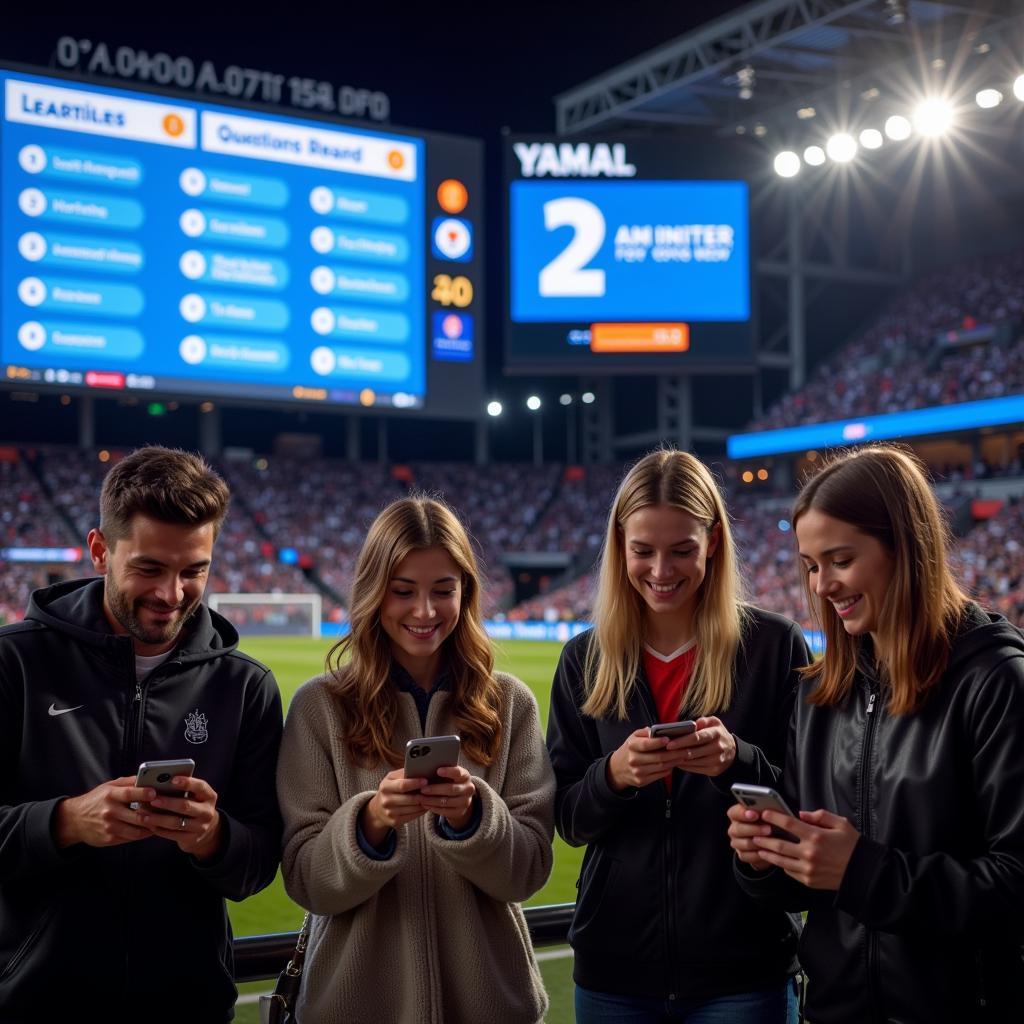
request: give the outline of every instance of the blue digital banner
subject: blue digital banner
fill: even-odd
[[[394,396],[394,405],[423,407],[427,390],[429,225],[441,211],[427,191],[425,139],[295,118],[0,69],[0,364],[43,381],[53,375],[103,370],[105,386],[141,379],[170,392],[357,401],[361,389]],[[461,250],[445,259],[469,259]]]
[[[736,322],[750,318],[748,187],[740,181],[578,180],[518,180],[510,183],[511,319],[515,322],[581,323],[629,321]]]
[[[729,458],[738,459],[833,447],[846,446],[903,437],[930,435],[1024,422],[1024,394],[1005,397],[846,420],[833,421],[797,427],[733,435],[727,439],[727,450]]]

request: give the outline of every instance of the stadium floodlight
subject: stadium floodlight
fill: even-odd
[[[886,24],[893,27],[903,26],[909,20],[909,6],[906,0],[885,0],[884,5],[884,16]]]
[[[1024,101],[1024,74],[1022,74],[1017,76],[1013,83],[1013,93],[1018,100]]]
[[[912,127],[909,120],[901,115],[892,115],[886,121],[884,127],[885,134],[893,141],[903,141],[909,138],[912,131]]]
[[[990,109],[999,105],[1003,98],[1002,92],[994,88],[987,88],[976,92],[975,101],[980,108],[986,109]]]
[[[487,413],[492,417],[497,417],[501,415],[503,410],[502,402],[495,400],[491,400],[487,406]]]
[[[572,404],[573,399],[571,394],[567,393],[560,394],[559,403],[564,406],[568,406]]]
[[[785,178],[790,178],[795,176],[800,171],[801,163],[798,154],[793,151],[787,150],[777,154],[774,160],[774,169],[776,174]]]
[[[806,163],[811,166],[819,166],[825,163],[826,157],[825,151],[821,147],[816,145],[812,145],[807,147],[804,151],[803,158]]]
[[[861,131],[859,137],[860,145],[867,149],[872,150],[878,149],[883,145],[884,141],[883,135],[879,130],[872,128],[868,128]]]
[[[591,404],[595,401],[596,397],[593,392],[588,391],[583,393],[581,397],[581,401],[585,404]]]
[[[916,108],[913,114],[913,123],[916,130],[922,135],[929,137],[937,137],[943,135],[952,126],[953,112],[949,103],[938,97],[932,97],[921,102]]]
[[[531,395],[527,398],[526,403],[527,407],[532,411],[536,411],[540,409],[542,404],[542,401],[540,397],[536,395]]]
[[[829,158],[837,163],[845,163],[851,161],[856,154],[858,148],[856,140],[849,133],[841,132],[829,137],[826,144],[826,152]]]
[[[747,101],[753,98],[756,81],[756,70],[749,64],[740,68],[736,73],[736,77],[738,88],[738,96],[740,100]]]

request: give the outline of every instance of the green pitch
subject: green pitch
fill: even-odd
[[[331,645],[329,638],[247,638],[241,645],[243,650],[272,668],[280,686],[285,709],[299,684],[323,671],[325,656]],[[496,666],[517,676],[529,685],[538,699],[542,720],[546,723],[551,681],[561,645],[547,642],[505,641],[495,646]],[[237,936],[296,930],[301,921],[302,911],[286,896],[279,877],[264,891],[239,904],[229,904],[233,929]],[[575,887],[583,850],[570,848],[556,838],[554,868],[548,884],[530,901],[531,906],[575,901]]]

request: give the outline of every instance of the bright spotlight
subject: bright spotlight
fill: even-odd
[[[992,88],[987,88],[976,92],[975,101],[980,108],[987,109],[993,108],[999,105],[1003,98],[1002,94],[999,90]]]
[[[488,403],[487,408],[487,413],[492,417],[496,417],[500,416],[503,410],[502,402],[494,400]]]
[[[804,151],[803,158],[806,163],[811,166],[819,166],[825,163],[826,155],[821,146],[813,145],[808,147]]]
[[[860,145],[867,149],[872,150],[880,148],[884,141],[882,133],[878,130],[873,128],[869,128],[861,131],[859,137]]]
[[[858,146],[856,140],[847,133],[838,133],[831,136],[826,143],[826,152],[829,158],[838,163],[845,163],[851,161],[856,154]]]
[[[912,127],[908,119],[900,115],[893,115],[886,120],[884,127],[885,134],[894,141],[903,141],[910,137]]]
[[[1024,74],[1020,74],[1013,82],[1013,93],[1018,100],[1024,101]]]
[[[585,404],[591,404],[595,401],[596,395],[592,392],[588,391],[583,393],[581,397],[581,401]]]
[[[527,398],[526,405],[532,411],[536,411],[540,409],[542,402],[540,397],[536,395],[532,395]]]
[[[571,405],[573,400],[572,395],[568,393],[564,393],[560,395],[559,401],[561,405],[566,406]]]
[[[928,137],[938,137],[945,133],[950,127],[952,123],[952,107],[944,100],[936,97],[924,101],[918,105],[913,114],[913,121],[915,129],[921,134]]]
[[[788,150],[778,153],[774,160],[774,171],[780,176],[786,178],[790,178],[796,175],[800,169],[800,159],[797,153]]]

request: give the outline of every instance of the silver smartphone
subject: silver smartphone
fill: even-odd
[[[689,735],[696,731],[696,724],[692,719],[674,722],[653,724],[648,727],[649,738],[664,737],[674,739]]]
[[[788,806],[780,795],[772,788],[752,784],[734,783],[730,788],[736,800],[742,805],[755,811],[774,810],[794,818],[798,817]],[[771,833],[773,837],[796,843],[800,842],[799,837],[788,831],[773,825]]]
[[[408,778],[427,778],[429,785],[452,781],[437,775],[437,769],[443,766],[453,766],[458,763],[461,741],[458,735],[415,738],[406,743],[404,775]]]
[[[140,788],[152,788],[160,795],[174,798],[189,797],[188,792],[171,785],[171,780],[178,776],[193,776],[196,762],[190,758],[184,758],[143,762],[139,765],[135,785]],[[130,805],[134,810],[139,810],[139,802],[134,802]]]

